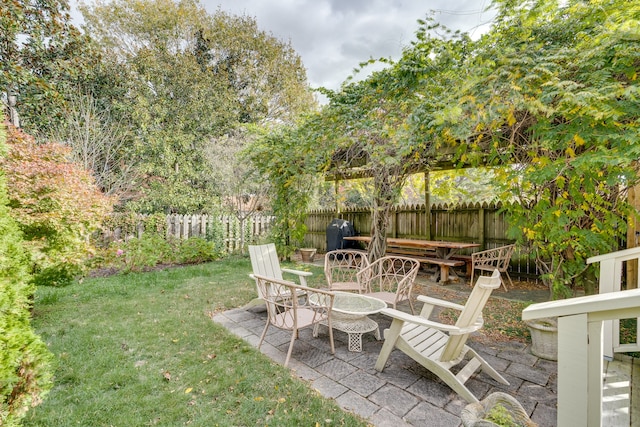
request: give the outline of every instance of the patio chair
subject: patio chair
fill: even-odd
[[[470,284],[473,285],[474,273],[475,270],[493,272],[496,268],[500,273],[504,273],[510,282],[511,287],[513,287],[513,283],[509,275],[507,270],[510,264],[510,260],[515,249],[515,244],[509,245],[472,253],[471,265],[471,273]],[[507,292],[508,290],[504,281],[502,281],[502,285]]]
[[[411,258],[396,256],[386,256],[380,258],[364,268],[357,273],[357,279],[364,294],[384,301],[395,309],[397,308],[397,304],[404,301],[408,301],[412,315],[414,310],[411,294],[414,282],[420,267],[420,262]]]
[[[253,273],[249,276],[255,279],[255,275],[259,275],[278,280],[283,280],[283,272],[298,276],[301,286],[307,286],[306,277],[312,276],[311,272],[302,271],[291,269],[281,268],[275,245],[272,243],[260,245],[248,245]],[[265,300],[264,296],[261,292],[256,280],[258,299],[251,303],[250,306]]]
[[[267,307],[268,317],[258,345],[260,349],[270,325],[280,329],[292,331],[291,338],[284,366],[287,366],[291,356],[294,342],[298,335],[298,331],[303,328],[313,326],[323,321],[328,325],[331,354],[335,353],[330,313],[333,306],[334,294],[327,291],[297,285],[292,282],[270,278],[255,274],[255,278],[260,292],[264,297]],[[298,294],[305,294],[307,298],[300,298]],[[308,303],[311,299],[313,304]]]
[[[464,306],[446,301],[419,295],[418,300],[424,303],[421,315],[415,316],[393,309],[383,309],[382,313],[393,318],[390,328],[384,331],[385,340],[375,366],[375,370],[382,371],[393,349],[396,348],[406,354],[436,375],[469,403],[475,403],[479,401],[465,385],[469,378],[481,369],[499,383],[508,385],[508,382],[475,351],[465,344],[469,335],[483,327],[482,311],[492,291],[500,286],[500,272],[496,269],[491,276],[479,276],[477,282]],[[461,312],[455,325],[442,324],[428,319],[435,306],[457,310]],[[466,358],[470,360],[455,373],[451,370],[458,365]]]
[[[360,284],[357,279],[357,272],[369,265],[369,263],[366,252],[357,250],[341,249],[327,252],[324,261],[324,271],[329,289],[333,291],[350,291],[361,292]]]

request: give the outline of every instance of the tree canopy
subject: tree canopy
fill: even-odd
[[[302,144],[323,147],[307,165],[317,171],[344,175],[357,169],[373,176],[379,172],[394,190],[386,193],[381,181],[374,188],[382,207],[394,201],[405,172],[418,168],[482,166],[497,166],[495,180],[501,187],[502,199],[519,201],[506,208],[513,226],[513,236],[535,253],[540,271],[556,297],[566,296],[573,287],[588,283],[587,257],[615,249],[625,234],[627,220],[634,221],[634,213],[625,200],[626,189],[638,182],[638,128],[639,112],[637,72],[640,67],[640,6],[622,1],[495,0],[498,15],[490,31],[474,42],[466,34],[449,32],[427,18],[400,60],[359,83],[346,83],[338,93],[329,93],[330,105],[301,125]],[[384,222],[374,221],[371,233],[384,235]]]
[[[138,200],[130,205],[139,211],[152,212],[162,211],[181,212],[210,211],[225,189],[212,179],[218,160],[208,155],[216,150],[211,146],[243,124],[263,125],[289,123],[300,113],[313,107],[315,102],[307,86],[306,74],[299,57],[291,46],[258,29],[255,20],[246,16],[234,16],[219,10],[211,16],[196,0],[140,0],[134,1],[116,0],[111,2],[99,1],[81,8],[87,24],[86,29],[104,51],[128,68],[134,82],[126,100],[131,112],[132,126],[137,132],[135,143],[139,170],[142,176]]]
[[[18,1],[3,1],[0,16],[0,90],[7,96],[17,96],[16,108],[19,112],[22,127],[36,136],[64,120],[62,110],[66,93],[85,82],[100,59],[89,38],[72,25],[69,13],[69,3],[65,0],[20,0]]]

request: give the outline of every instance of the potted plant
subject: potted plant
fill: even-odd
[[[314,257],[316,253],[316,249],[314,248],[301,248],[299,249],[301,256],[301,258],[303,262],[312,262],[314,261]]]
[[[537,427],[536,423],[532,422],[528,415],[520,403],[513,397],[505,393],[499,392],[494,392],[479,402],[469,404],[462,410],[461,417],[464,427]]]

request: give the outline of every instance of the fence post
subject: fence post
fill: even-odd
[[[432,216],[430,199],[429,178],[429,172],[424,172],[425,196],[425,222],[426,220],[425,229],[426,233],[425,238],[427,240],[432,240],[431,230]]]
[[[478,239],[482,249],[487,249],[486,246],[485,236],[486,234],[485,229],[486,225],[485,220],[485,210],[483,206],[484,205],[479,205],[478,214],[479,228],[478,226],[479,234]]]

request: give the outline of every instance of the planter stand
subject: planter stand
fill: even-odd
[[[527,321],[525,322],[530,331],[532,340],[531,353],[540,358],[556,361],[558,358],[558,337],[557,318],[542,318]]]
[[[501,405],[511,417],[513,423],[518,426],[529,427],[537,427],[536,423],[532,422],[527,413],[519,402],[513,396],[500,392],[493,392],[480,402],[468,404],[462,411],[461,416],[464,427],[499,427],[503,424],[497,424],[485,418],[495,406]]]

